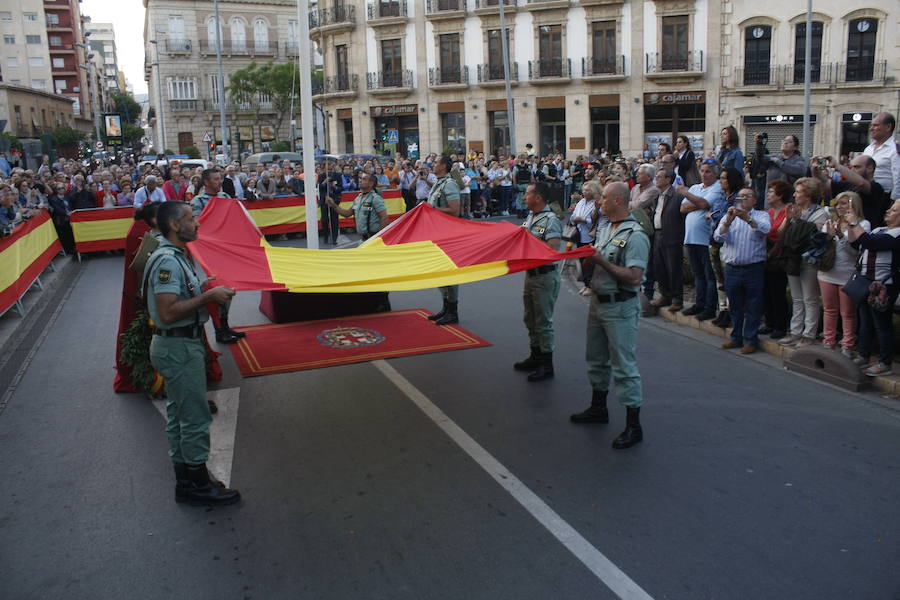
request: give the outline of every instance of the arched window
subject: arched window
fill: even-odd
[[[207,35],[209,47],[210,49],[215,50],[217,46],[216,20],[212,17],[210,17],[207,22]],[[219,32],[221,35],[221,25],[219,28]]]
[[[265,20],[259,18],[254,23],[254,41],[256,50],[260,51],[264,51],[268,49],[268,27]]]
[[[231,29],[231,35],[232,49],[236,51],[242,51],[246,49],[246,29],[243,19],[236,18],[232,20],[230,25]]]

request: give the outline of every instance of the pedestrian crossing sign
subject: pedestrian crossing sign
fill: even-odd
[[[388,129],[388,138],[387,143],[394,144],[399,143],[399,135],[397,129]]]

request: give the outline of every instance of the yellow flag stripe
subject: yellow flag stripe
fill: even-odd
[[[47,250],[58,237],[52,221],[48,220],[28,234],[12,244],[0,253],[0,265],[4,265],[0,270],[0,290],[4,290],[11,286],[38,257]]]
[[[122,239],[126,238],[129,230],[134,221],[132,217],[122,219],[108,219],[92,221],[73,222],[72,225],[73,232],[76,243],[89,242],[107,240]]]
[[[253,203],[247,203],[248,212],[257,226],[261,228],[279,225],[301,223],[306,222],[306,208],[304,204],[292,206],[273,208],[254,208]],[[388,214],[393,215],[403,214],[405,210],[405,201],[401,198],[387,198],[385,202]],[[342,207],[349,208],[353,202],[341,202]],[[321,222],[321,209],[317,209],[317,217]]]

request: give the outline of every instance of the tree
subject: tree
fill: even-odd
[[[299,85],[300,73],[295,63],[275,64],[271,61],[262,66],[252,63],[247,67],[232,74],[227,90],[230,102],[239,105],[248,105],[254,114],[255,124],[259,124],[261,119],[272,127],[278,136],[290,114],[292,105],[296,106],[299,95]],[[265,117],[263,117],[263,101],[267,103]]]
[[[19,151],[19,152],[23,151],[23,145],[18,137],[12,134],[5,132],[3,132],[0,137],[4,138],[5,143],[9,145],[9,149],[13,149]]]
[[[56,128],[51,133],[54,143],[59,148],[72,148],[78,145],[79,142],[85,139],[86,135],[85,133],[71,128],[64,125]]]
[[[141,115],[141,106],[131,95],[120,93],[113,93],[112,98],[115,107],[115,111],[123,117],[123,123],[127,122],[131,124],[135,124],[139,122]]]
[[[189,157],[187,158],[196,159],[202,158],[199,149],[195,146],[188,146],[184,148],[184,153]]]

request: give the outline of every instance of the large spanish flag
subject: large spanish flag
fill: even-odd
[[[77,252],[81,253],[125,249],[127,234],[134,220],[134,209],[129,206],[113,208],[85,209],[73,211],[70,215],[70,219],[75,241]]]
[[[43,212],[17,227],[12,236],[0,239],[0,315],[17,302],[41,273],[50,263],[55,255],[60,252],[61,246],[55,229],[47,211]]]
[[[589,245],[570,252],[555,252],[522,228],[506,222],[490,223],[463,220],[438,211],[423,203],[358,248],[339,250],[316,250],[275,247],[268,244],[241,204],[224,198],[214,198],[200,216],[200,231],[198,240],[190,244],[191,251],[208,273],[217,276],[217,282],[241,290],[274,290],[298,292],[362,292],[411,290],[472,282],[532,268],[564,259],[591,255],[593,251]]]
[[[304,196],[290,196],[288,197],[279,197],[269,200],[260,200],[244,203],[254,221],[264,234],[279,234],[306,231],[306,209]],[[384,190],[383,195],[390,221],[397,220],[405,211],[405,203],[401,196],[400,190]],[[348,209],[359,192],[344,192],[341,198],[341,205]],[[340,227],[356,227],[353,219],[340,219]],[[318,227],[322,228],[321,209],[317,209]]]

